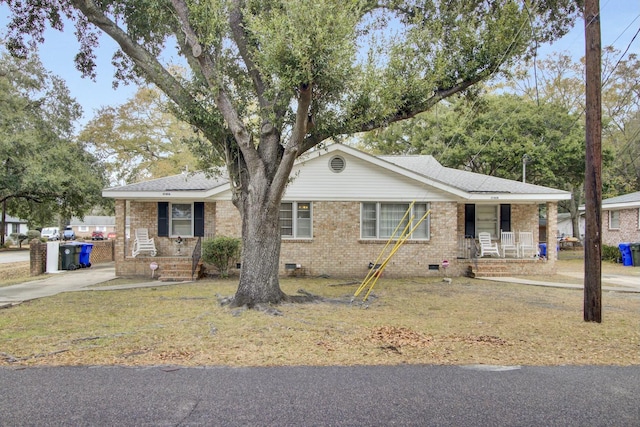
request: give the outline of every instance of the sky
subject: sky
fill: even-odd
[[[100,40],[100,49],[97,54],[97,77],[95,81],[83,79],[74,66],[73,59],[78,50],[78,44],[73,33],[73,27],[69,26],[64,33],[48,30],[45,36],[47,41],[40,48],[39,56],[46,69],[65,79],[72,95],[82,106],[84,113],[81,123],[85,123],[92,118],[97,110],[103,106],[115,106],[125,103],[136,92],[136,87],[131,85],[127,86],[121,84],[116,91],[112,87],[114,69],[111,63],[111,58],[116,49],[116,43],[104,35]],[[640,0],[600,0],[602,46],[613,45],[623,53],[630,45],[627,55],[633,53],[640,55],[640,35],[633,39],[640,26]],[[550,45],[541,46],[539,59],[553,52],[569,52],[576,60],[584,56],[584,20],[578,20],[575,27],[566,36]],[[9,13],[4,3],[0,8],[0,28],[6,28]]]

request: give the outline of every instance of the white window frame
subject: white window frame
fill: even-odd
[[[313,206],[312,202],[302,201],[283,201],[280,206],[280,212],[282,213],[285,205],[291,205],[291,234],[283,234],[283,221],[282,214],[279,223],[281,239],[291,240],[294,239],[313,239]],[[308,219],[308,234],[303,233],[304,222]],[[309,218],[305,218],[300,216],[308,211]]]
[[[362,202],[360,216],[360,238],[363,240],[383,240],[388,239],[392,236],[381,235],[381,228],[382,222],[381,219],[381,210],[384,206],[397,205],[405,205],[402,214],[403,216],[411,204],[410,202]],[[412,216],[414,216],[413,222],[409,230],[413,228],[427,211],[430,209],[430,202],[421,202],[413,204],[412,212],[404,219],[407,220]],[[418,236],[414,232],[409,238],[409,240],[420,240],[425,241],[430,240],[430,216],[429,214],[420,225],[421,230],[424,226],[425,236]],[[370,223],[369,227],[365,227],[365,221],[372,223],[375,230],[373,235],[365,235],[365,228],[372,228]],[[368,210],[371,212],[370,208],[375,206],[375,217],[365,218],[365,211]],[[399,227],[393,239],[398,238],[404,230],[404,227]],[[391,234],[398,224],[396,223],[388,234]],[[419,206],[424,209],[416,209]]]
[[[78,232],[88,232],[89,230],[89,226],[87,225],[79,225],[78,228]]]
[[[194,237],[194,203],[177,203],[169,203],[169,235],[171,238],[184,237]],[[185,218],[173,218],[173,205],[190,205],[190,217],[187,219],[190,220],[190,229],[189,233],[174,233],[174,221],[182,221],[186,222]]]
[[[620,211],[618,210],[609,210],[608,218],[609,228],[611,230],[619,230],[620,228]],[[617,214],[615,215],[616,217],[614,221],[614,214]],[[614,224],[615,221],[618,224]]]

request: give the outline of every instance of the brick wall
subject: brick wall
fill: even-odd
[[[325,275],[336,277],[364,277],[368,270],[368,263],[376,261],[387,241],[381,240],[360,239],[360,202],[313,202],[313,239],[295,240],[283,239],[281,248],[280,273],[286,275],[285,264],[293,263],[301,265],[305,274],[310,276]],[[429,266],[440,266],[445,259],[451,263],[447,273],[452,276],[462,275],[468,266],[468,260],[458,260],[458,237],[464,235],[464,205],[453,202],[432,202],[431,206],[430,225],[431,239],[424,241],[408,241],[400,247],[385,269],[386,277],[443,275],[442,270],[430,270]],[[151,257],[140,256],[132,258],[129,243],[124,241],[124,223],[125,202],[120,200],[115,203],[118,229],[115,250],[116,262],[116,274],[120,276],[148,275]],[[205,205],[205,232],[207,236],[220,235],[241,237],[241,221],[239,213],[230,201],[219,201]],[[173,239],[157,238],[157,202],[131,202],[129,208],[131,236],[137,227],[147,227],[151,237],[155,237],[159,257],[176,256],[176,247]],[[539,241],[537,204],[512,205],[512,229],[516,231],[533,231],[535,242]],[[521,263],[513,268],[527,274],[541,273],[554,267],[552,263]],[[183,255],[190,255],[196,239],[187,238],[181,249]],[[547,208],[555,212],[556,203],[550,203]],[[385,252],[385,257],[394,245],[390,245]],[[557,227],[553,221],[548,226]]]
[[[603,211],[602,222],[602,243],[611,246],[617,246],[621,243],[633,243],[640,242],[640,231],[638,226],[639,222],[638,218],[639,212],[639,208],[634,208],[628,209],[619,210],[619,229],[615,230],[609,228],[609,216],[611,211]]]
[[[290,239],[282,239],[280,266],[280,274],[286,274],[285,264],[291,263],[300,264],[306,275],[329,275],[335,277],[360,277],[366,275],[369,263],[376,261],[387,241],[381,240],[360,239],[360,202],[313,202],[313,239],[294,240]],[[442,272],[427,269],[430,264],[439,265],[445,259],[450,260],[456,258],[457,238],[450,232],[456,227],[456,202],[432,203],[430,219],[431,240],[425,241],[409,241],[399,248],[385,269],[385,277],[438,275]],[[219,203],[217,207],[217,233],[229,235],[229,231],[236,229],[239,237],[239,214],[233,205]],[[385,253],[386,256],[394,245],[390,245]]]
[[[30,242],[30,275],[35,276],[46,273],[47,246],[47,242],[42,242],[38,239],[35,239]],[[90,264],[100,264],[114,261],[114,241],[110,240],[103,241],[83,242],[93,244],[89,258]],[[61,268],[59,264],[57,268]]]

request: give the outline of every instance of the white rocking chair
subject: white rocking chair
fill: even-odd
[[[537,252],[533,240],[533,232],[518,232],[518,244],[520,253],[523,258],[527,256],[527,252],[529,252],[532,258]]]
[[[514,253],[514,256],[517,257],[519,256],[519,251],[516,242],[515,232],[509,232],[501,231],[501,240],[500,244],[502,251],[503,258],[507,256],[507,252],[511,252]]]
[[[482,232],[478,234],[480,246],[481,253],[480,254],[481,257],[488,255],[494,254],[499,257],[500,257],[499,249],[498,244],[491,241],[491,237],[490,233]]]
[[[153,238],[149,238],[148,231],[146,228],[140,228],[135,230],[135,239],[133,245],[132,252],[132,256],[135,257],[139,254],[143,252],[149,252],[151,256],[155,257],[157,254],[155,243]]]

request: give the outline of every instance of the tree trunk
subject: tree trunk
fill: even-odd
[[[261,185],[251,185],[252,192],[242,197],[238,205],[242,218],[242,247],[240,281],[233,302],[233,306],[245,306],[252,307],[258,304],[277,304],[288,298],[281,290],[279,284],[279,264],[281,240],[279,222],[280,197],[275,200],[268,200],[265,181]],[[253,177],[254,184],[257,179]],[[263,176],[262,180],[266,181]]]

